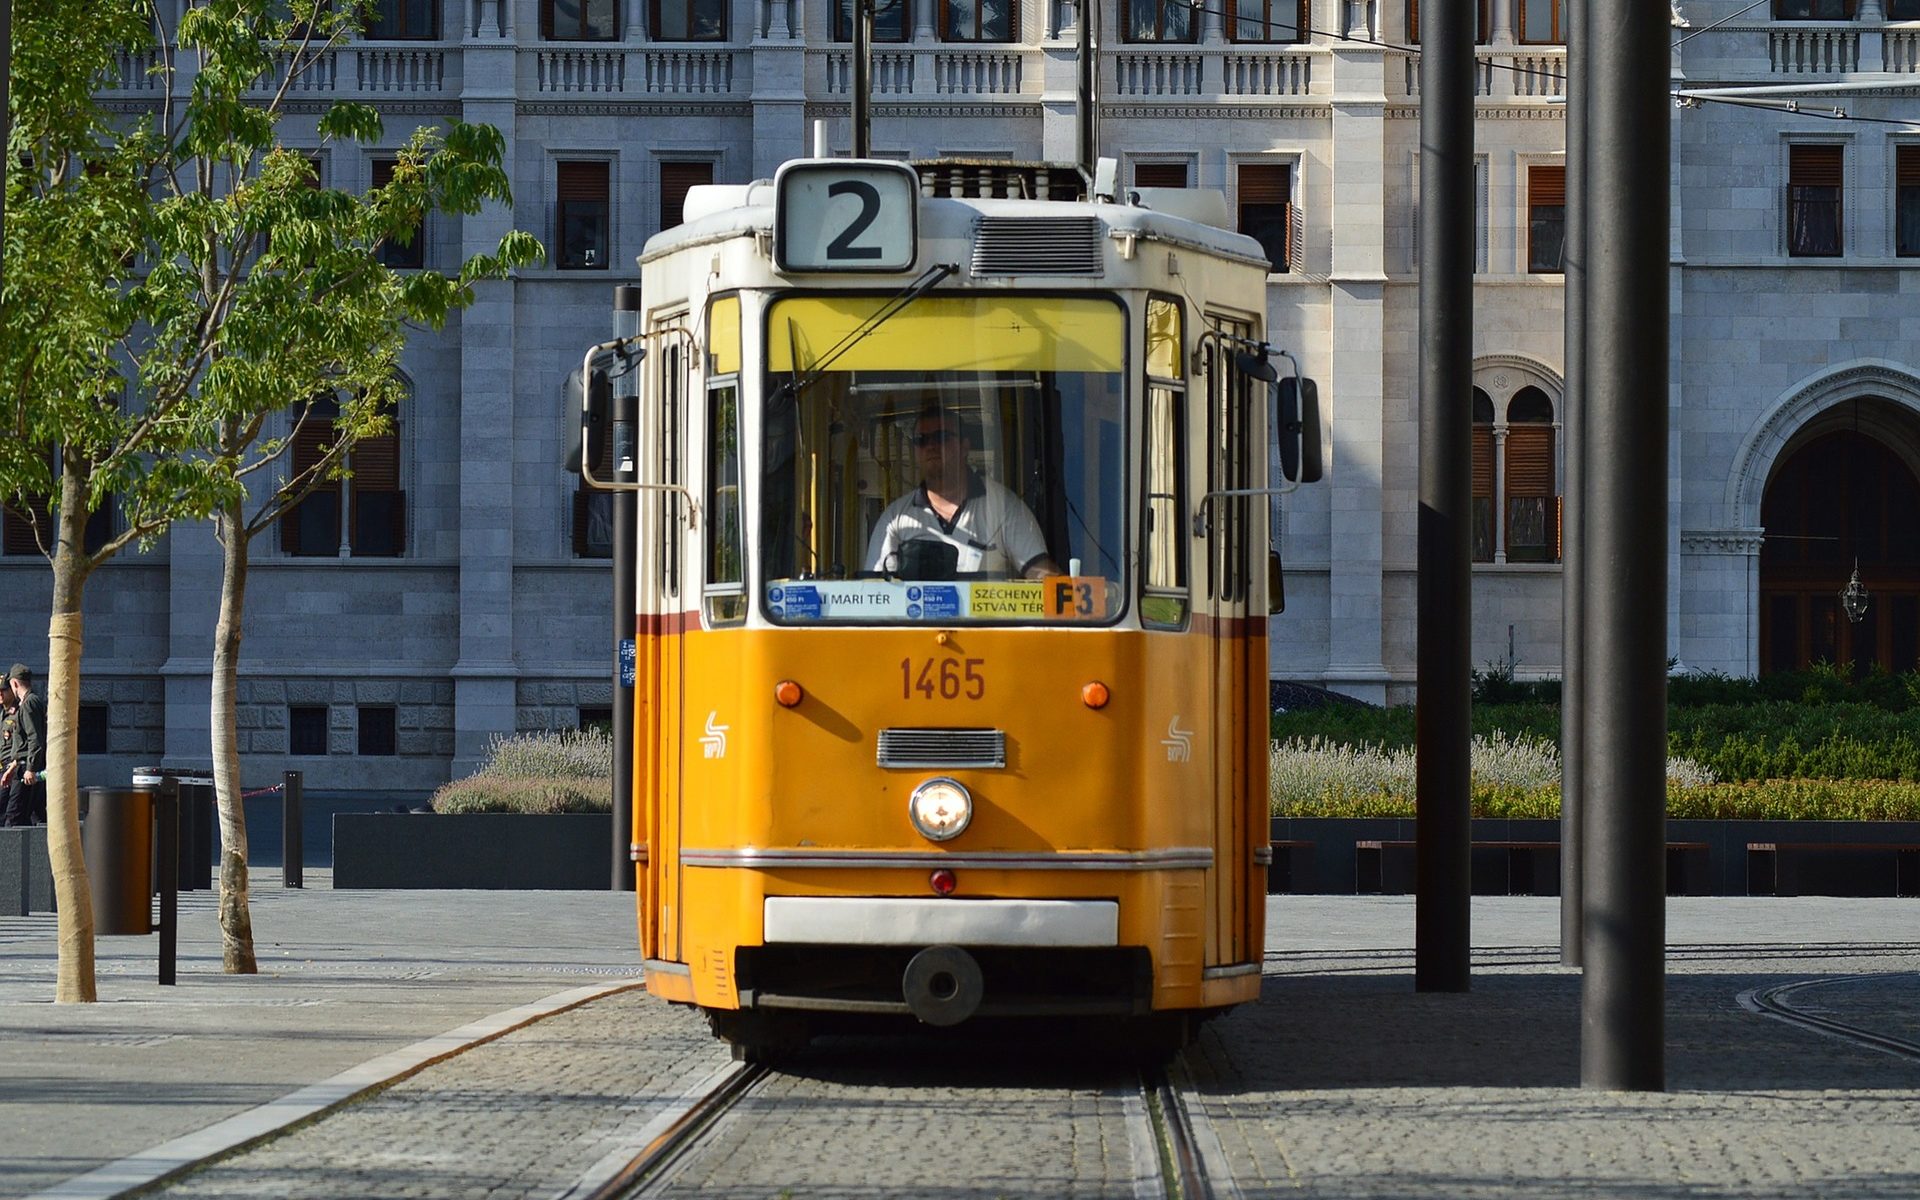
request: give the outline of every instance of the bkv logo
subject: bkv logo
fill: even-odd
[[[1180,728],[1179,715],[1175,713],[1167,728],[1168,737],[1161,739],[1161,744],[1166,747],[1167,762],[1190,762],[1192,749],[1192,731]]]
[[[708,759],[724,758],[727,748],[727,735],[731,726],[716,723],[717,710],[709,713],[705,723],[705,733],[698,739],[703,751],[703,756]]]

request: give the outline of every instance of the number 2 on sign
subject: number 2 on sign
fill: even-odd
[[[981,700],[985,695],[984,659],[970,658],[962,660],[950,658],[914,660],[907,658],[901,660],[903,699],[958,699]]]

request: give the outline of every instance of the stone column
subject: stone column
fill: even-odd
[[[1383,514],[1387,507],[1414,512],[1416,479],[1398,478],[1390,498],[1385,482],[1385,442],[1389,419],[1383,363],[1386,349],[1384,235],[1387,223],[1384,181],[1385,130],[1384,55],[1377,45],[1342,43],[1332,47],[1331,127],[1327,141],[1331,179],[1332,244],[1330,283],[1332,350],[1321,394],[1328,396],[1333,468],[1329,473],[1331,540],[1328,687],[1376,702],[1384,701],[1388,675],[1383,659],[1383,624],[1386,614]],[[1404,430],[1409,397],[1393,398],[1393,416]]]
[[[441,451],[458,459],[458,658],[454,666],[454,775],[469,773],[483,761],[490,737],[516,730],[515,667],[513,649],[515,442],[513,434],[517,370],[513,281],[476,284],[476,301],[459,316],[458,437]],[[510,46],[470,46],[464,49],[462,119],[495,126],[505,136],[504,162],[511,171],[516,163],[514,49]],[[511,211],[493,204],[461,220],[460,257],[491,251],[513,224]],[[547,189],[545,177],[520,175],[517,199],[523,212],[542,213]],[[549,397],[543,390],[533,402],[544,403]]]
[[[753,139],[751,172],[746,178],[772,178],[780,163],[811,154],[811,142],[805,119],[804,71],[804,39],[789,37],[779,40],[777,30],[771,39],[756,41],[752,47],[752,117]]]

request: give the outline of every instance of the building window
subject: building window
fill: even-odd
[[[540,31],[542,38],[549,40],[568,40],[601,41],[614,40],[617,36],[615,0],[540,0]]]
[[[364,31],[364,37],[370,40],[434,40],[439,36],[437,3],[433,0],[376,0]]]
[[[1191,43],[1198,39],[1198,25],[1195,18],[1197,7],[1179,0],[1124,0],[1124,33],[1126,42],[1141,42]]]
[[[360,756],[392,756],[396,754],[396,710],[394,706],[380,705],[361,705],[357,711],[357,751]]]
[[[610,204],[610,164],[605,161],[563,161],[556,164],[558,268],[565,270],[605,270],[609,262]]]
[[[1133,185],[1137,188],[1188,188],[1188,165],[1184,162],[1135,162],[1133,169]]]
[[[1842,255],[1843,245],[1841,226],[1843,147],[1836,145],[1796,145],[1789,146],[1789,173],[1787,203],[1788,253],[1793,256],[1833,257]]]
[[[661,216],[660,228],[667,229],[683,223],[685,198],[692,187],[712,184],[714,171],[711,161],[667,161],[659,164]]]
[[[423,215],[410,230],[382,242],[379,249],[379,259],[386,267],[402,269],[416,269],[424,266],[425,233]],[[398,163],[392,159],[378,159],[371,163],[372,186],[377,189],[391,185]]]
[[[1561,554],[1561,501],[1556,488],[1556,433],[1552,400],[1536,386],[1521,388],[1508,403],[1505,424],[1496,424],[1493,402],[1485,390],[1474,388],[1472,404],[1471,539],[1474,562],[1558,562]]]
[[[1780,20],[1849,21],[1854,20],[1855,0],[1774,0],[1773,16]],[[1889,6],[1888,19],[1910,19],[1897,14],[1893,6]]]
[[[1519,14],[1520,18],[1519,40],[1524,43],[1537,44],[1561,44],[1566,40],[1562,25],[1563,11],[1560,0],[1520,0]]]
[[[579,706],[577,718],[577,727],[580,731],[585,732],[597,730],[611,734],[613,719],[613,709],[609,706]]]
[[[572,548],[577,558],[611,559],[613,548],[612,512],[614,493],[588,485],[584,473],[575,483],[572,511]],[[611,480],[613,472],[613,438],[610,430],[599,438],[598,452],[591,466],[594,477],[603,481]],[[611,385],[602,372],[595,371],[591,385],[598,393],[602,411],[611,412]],[[574,396],[577,416],[577,391],[571,386],[566,390]]]
[[[104,703],[81,703],[79,711],[78,739],[78,753],[92,755],[106,754],[110,752],[111,706]]]
[[[329,708],[323,705],[295,705],[288,708],[289,754],[307,756],[325,755],[328,751],[328,728]]]
[[[1009,42],[1018,40],[1017,6],[1013,0],[939,0],[941,38],[948,42]]]
[[[910,0],[877,0],[874,10],[872,35],[875,42],[906,42],[909,36],[908,19]],[[854,0],[839,0],[833,11],[831,36],[834,41],[851,42],[854,38]]]
[[[1552,402],[1539,388],[1527,387],[1517,392],[1508,405],[1502,485],[1505,508],[1505,546],[1508,562],[1555,562],[1560,558],[1560,508],[1555,481],[1555,431]]]
[[[1477,16],[1475,42],[1481,45],[1489,44],[1491,40],[1490,0],[1479,0],[1477,7]],[[1418,45],[1420,38],[1419,15],[1419,0],[1408,0],[1407,17],[1407,36],[1410,43]]]
[[[1920,256],[1920,143],[1896,144],[1895,185],[1896,254],[1900,256]]]
[[[30,494],[19,501],[0,505],[0,555],[7,557],[50,556],[56,539],[57,531],[48,496]],[[116,532],[115,499],[110,493],[99,507],[89,515],[83,531],[82,551],[88,555],[98,552]]]
[[[310,492],[279,519],[281,550],[290,555],[308,557],[336,557],[344,553],[360,557],[400,557],[406,550],[406,496],[400,481],[400,431],[397,417],[390,416],[388,432],[361,438],[347,453],[350,479],[320,478]],[[310,401],[297,418],[292,437],[290,475],[296,477],[317,467],[334,441],[334,422],[338,414],[338,399],[330,394]],[[343,519],[347,537],[342,544]]]
[[[1291,204],[1291,166],[1266,163],[1244,163],[1239,165],[1237,175],[1238,231],[1259,240],[1267,255],[1271,272],[1282,273],[1289,271],[1293,252],[1293,208]]]
[[[1231,41],[1258,43],[1297,43],[1306,41],[1309,27],[1307,0],[1230,0],[1228,23]]]
[[[1920,0],[1887,0],[1885,7],[1887,20],[1894,21],[1920,20]]]
[[[1538,274],[1558,274],[1564,271],[1565,213],[1565,169],[1563,165],[1531,165],[1527,171],[1528,239],[1528,272]]]
[[[687,41],[726,40],[726,5],[724,0],[651,0],[652,30],[656,39],[664,41]]]

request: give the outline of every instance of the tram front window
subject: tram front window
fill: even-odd
[[[1106,299],[1026,297],[924,297],[862,333],[862,324],[881,311],[885,297],[792,297],[771,305],[767,333],[770,370],[760,536],[766,610],[774,620],[791,623],[1109,622],[1121,615],[1126,526],[1122,373],[1125,320],[1122,308]]]

